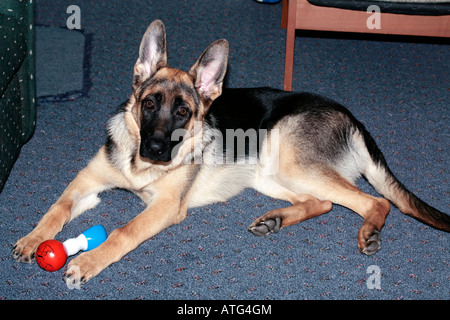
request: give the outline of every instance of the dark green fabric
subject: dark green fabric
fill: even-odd
[[[12,167],[20,152],[22,145],[30,139],[34,131],[36,116],[35,89],[34,26],[34,6],[33,1],[25,0],[1,0],[0,5],[0,36],[2,45],[0,47],[0,192]]]
[[[0,97],[4,93],[13,77],[18,71],[24,60],[26,53],[26,43],[22,33],[17,31],[19,27],[14,17],[0,13],[0,31],[2,44],[0,47],[0,68],[1,72],[0,81]]]

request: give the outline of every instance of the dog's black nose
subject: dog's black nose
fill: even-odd
[[[164,152],[166,148],[165,143],[163,140],[157,139],[153,139],[149,142],[148,146],[149,152],[150,152],[156,155],[160,155]]]
[[[140,155],[144,158],[146,158],[154,161],[158,161],[167,162],[171,160],[171,141],[164,134],[164,132],[156,131],[151,135],[142,136],[142,139],[140,147]]]
[[[171,160],[170,144],[164,139],[152,137],[143,141],[141,144],[140,150],[140,154],[142,157],[150,159],[150,160],[166,162]]]

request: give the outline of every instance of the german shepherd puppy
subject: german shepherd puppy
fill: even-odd
[[[188,72],[168,67],[167,63],[165,29],[163,23],[157,19],[148,27],[140,46],[138,59],[134,67],[133,91],[129,99],[109,122],[107,141],[90,163],[76,177],[32,232],[18,241],[11,252],[15,260],[22,262],[32,262],[37,246],[44,240],[54,238],[64,225],[99,202],[98,193],[116,187],[131,190],[149,205],[146,209],[124,226],[111,232],[107,240],[96,249],[83,253],[70,261],[63,276],[69,287],[86,282],[145,241],[171,225],[179,223],[185,218],[188,208],[226,200],[246,188],[253,188],[271,197],[289,201],[292,206],[271,211],[254,221],[248,230],[258,236],[264,236],[283,228],[330,211],[333,203],[347,207],[362,216],[364,220],[357,236],[358,247],[363,254],[371,255],[380,249],[380,233],[390,209],[389,200],[403,212],[435,228],[450,232],[450,217],[429,206],[408,191],[392,174],[382,154],[365,128],[343,106],[322,97],[308,93],[294,93],[265,88],[243,89],[222,89],[228,59],[228,44],[226,40],[218,40],[207,48]],[[362,174],[385,199],[366,194],[359,190],[354,183]]]

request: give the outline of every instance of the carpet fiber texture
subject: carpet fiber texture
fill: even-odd
[[[162,19],[166,26],[169,64],[186,71],[213,40],[226,37],[230,44],[229,70],[226,81],[229,87],[271,86],[282,89],[284,62],[285,30],[280,28],[281,4],[265,5],[250,0],[196,1],[170,0],[128,1],[125,7],[119,0],[99,1],[78,0],[83,32],[92,35],[90,66],[91,87],[87,95],[67,102],[39,102],[35,135],[24,147],[0,196],[0,299],[251,299],[376,299],[448,299],[450,284],[450,235],[426,226],[402,214],[393,206],[382,233],[382,249],[372,257],[359,254],[355,238],[363,220],[351,210],[337,206],[329,213],[260,239],[247,232],[247,226],[263,213],[288,204],[248,190],[226,202],[189,210],[185,221],[163,231],[105,270],[78,290],[69,290],[62,280],[62,270],[51,273],[41,270],[37,265],[16,263],[11,257],[11,250],[16,241],[30,232],[75,176],[106,141],[105,124],[131,92],[132,73],[142,35],[153,19]],[[449,213],[449,68],[450,52],[448,44],[417,42],[415,38],[393,38],[349,37],[345,35],[299,33],[296,39],[294,89],[322,94],[343,104],[367,127],[383,152],[392,170],[408,189],[439,210]],[[101,194],[102,203],[65,226],[56,239],[63,240],[74,237],[96,223],[104,225],[108,233],[122,226],[144,209],[143,203],[131,193],[121,190],[113,190]],[[36,24],[64,28],[67,18],[66,9],[72,2],[63,0],[37,0],[36,5]],[[364,181],[359,181],[360,189],[375,195],[375,191]],[[373,270],[381,272],[378,281]]]

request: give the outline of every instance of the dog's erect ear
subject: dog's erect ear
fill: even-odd
[[[229,47],[228,42],[224,39],[218,40],[211,44],[202,54],[190,70],[189,74],[194,77],[196,90],[201,96],[207,100],[213,100],[220,96],[222,89],[222,85],[225,74],[226,73]]]
[[[145,80],[150,77],[159,69],[167,65],[166,40],[165,27],[161,20],[155,20],[150,24],[145,33],[141,42],[139,50],[139,57],[134,67],[134,78],[133,85],[135,89],[138,86]]]

